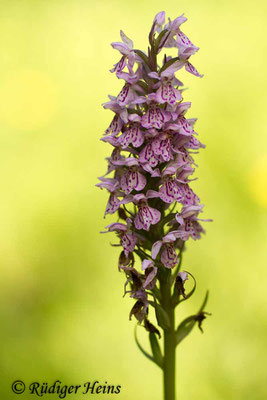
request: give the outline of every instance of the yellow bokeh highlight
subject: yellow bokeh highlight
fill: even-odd
[[[9,127],[21,130],[35,130],[47,124],[53,116],[58,106],[58,99],[56,86],[47,73],[36,70],[21,69],[10,72],[0,83],[0,121],[2,121]]]
[[[255,201],[260,205],[267,208],[267,154],[265,154],[256,159],[249,172],[249,188],[252,195]]]

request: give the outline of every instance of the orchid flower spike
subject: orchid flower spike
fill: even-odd
[[[196,119],[186,116],[192,104],[184,99],[183,84],[177,76],[182,69],[197,77],[203,77],[191,63],[191,57],[200,49],[181,31],[181,25],[188,19],[182,15],[173,20],[165,20],[165,11],[160,11],[154,18],[150,32],[148,52],[136,49],[132,40],[128,38],[124,32],[120,31],[121,41],[111,43],[112,47],[119,52],[120,57],[111,70],[123,83],[121,90],[115,95],[109,96],[109,101],[103,104],[104,108],[111,110],[113,114],[101,140],[112,147],[111,154],[107,159],[108,163],[107,171],[96,186],[109,192],[105,215],[116,215],[115,221],[106,226],[106,231],[118,235],[120,248],[119,268],[126,276],[125,291],[136,301],[130,312],[130,319],[134,316],[145,328],[149,333],[153,355],[149,358],[164,369],[169,357],[166,355],[163,363],[156,335],[160,336],[159,328],[169,332],[173,330],[177,345],[189,332],[195,323],[203,320],[206,298],[199,313],[189,319],[190,324],[183,323],[175,330],[172,322],[170,327],[167,320],[174,321],[174,308],[193,294],[196,286],[186,294],[184,286],[185,282],[192,279],[192,274],[180,271],[185,243],[192,239],[200,239],[204,231],[201,224],[204,220],[198,217],[203,211],[203,205],[192,187],[193,175],[197,166],[192,158],[196,152],[205,147],[198,138],[195,128]],[[158,328],[148,321],[148,313],[152,306],[155,310]],[[176,52],[174,57],[165,54],[170,47]],[[140,262],[136,262],[136,255]]]

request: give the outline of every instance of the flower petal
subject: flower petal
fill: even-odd
[[[163,242],[162,241],[158,241],[154,243],[151,250],[151,255],[153,259],[157,259],[156,258],[162,246]]]

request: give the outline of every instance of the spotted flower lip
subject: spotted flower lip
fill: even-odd
[[[140,152],[139,157],[139,161],[144,165],[148,164],[151,167],[155,167],[157,166],[159,161],[153,149],[152,142],[153,141],[150,141],[146,143],[146,144],[142,149]]]
[[[121,144],[122,148],[128,148],[129,145],[132,144],[132,146],[137,148],[141,146],[144,142],[145,138],[144,137],[144,133],[141,128],[139,124],[135,123],[130,126],[127,130],[123,132],[121,136],[119,137],[118,142]]]
[[[176,103],[176,102],[181,100],[182,98],[181,94],[179,90],[173,87],[171,81],[167,80],[162,82],[158,90],[157,90],[155,99],[158,103],[162,104],[167,103],[171,105],[177,104]]]
[[[182,57],[187,57],[192,55],[196,53],[199,49],[199,47],[196,47],[184,33],[180,30],[177,33],[176,39],[177,41],[177,46],[179,50],[179,56]]]
[[[204,75],[199,73],[196,69],[191,63],[187,62],[185,68],[187,71],[194,75],[198,77],[203,77]]]
[[[152,148],[155,154],[159,160],[165,162],[169,161],[173,158],[173,154],[171,146],[171,141],[169,135],[165,133],[163,133],[153,140],[152,144]]]
[[[182,193],[180,187],[180,186],[175,178],[171,177],[169,177],[163,184],[160,188],[159,191],[159,196],[163,202],[170,204],[176,201],[181,201],[182,199]]]
[[[112,232],[114,231],[118,233],[121,239],[121,244],[124,250],[125,255],[128,256],[128,254],[134,250],[136,242],[136,237],[131,231],[129,226],[131,221],[129,220],[128,219],[127,224],[127,225],[120,223],[113,223],[106,226],[107,231],[101,232],[103,233]]]
[[[128,83],[126,83],[120,92],[117,97],[117,101],[120,107],[125,106],[131,103],[136,99],[136,95],[132,85]]]
[[[115,193],[111,193],[106,207],[105,213],[104,217],[105,216],[108,214],[113,214],[119,209],[120,205],[120,201],[118,197],[117,197]]]
[[[118,197],[122,195],[121,194],[119,190],[119,182],[115,179],[106,178],[100,177],[101,182],[95,186],[106,189],[110,192],[110,196],[106,207],[104,218],[107,214],[113,214],[119,209],[120,205],[120,201]]]
[[[113,119],[111,123],[107,129],[106,128],[105,134],[108,135],[116,136],[120,132],[123,125],[123,121],[122,120],[118,114],[116,114],[113,118]]]
[[[149,108],[147,112],[143,115],[141,121],[141,125],[145,128],[149,129],[150,128],[154,128],[158,129],[162,128],[163,124],[168,121],[169,121],[171,117],[169,112],[161,108],[157,105],[156,104],[152,104]]]
[[[212,219],[199,219],[198,214],[202,212],[203,206],[199,204],[197,205],[186,205],[182,208],[181,212],[176,214],[175,217],[176,222],[179,224],[179,228],[176,232],[177,237],[181,238],[183,240],[187,240],[191,237],[193,240],[200,239],[202,233],[206,233],[198,221],[212,222]]]
[[[125,194],[129,194],[134,190],[139,191],[143,190],[146,185],[147,181],[144,175],[139,172],[135,169],[128,169],[122,177],[121,180],[121,189],[124,190]]]
[[[196,118],[188,117],[191,102],[184,99],[184,86],[178,77],[182,69],[196,77],[203,77],[191,62],[191,57],[200,49],[180,30],[187,19],[183,14],[174,19],[165,21],[165,12],[161,11],[155,16],[149,35],[150,46],[147,52],[136,49],[132,41],[124,32],[120,30],[120,41],[110,44],[119,57],[111,70],[122,84],[116,95],[108,95],[108,101],[103,104],[104,109],[112,111],[112,117],[101,139],[112,146],[111,155],[106,158],[108,165],[107,173],[101,177],[97,186],[108,191],[108,198],[105,213],[118,217],[118,221],[107,225],[105,233],[114,232],[120,240],[121,251],[119,266],[126,275],[127,291],[135,301],[129,317],[135,316],[139,323],[146,321],[149,304],[148,291],[156,290],[162,271],[173,269],[181,260],[180,253],[183,243],[189,239],[198,240],[204,231],[201,225],[202,220],[198,217],[203,210],[203,206],[191,186],[197,166],[192,156],[205,147],[195,129]],[[186,272],[177,272],[180,290],[188,276]],[[136,255],[141,259],[141,268],[135,267]],[[165,55],[169,48],[174,48],[175,56]]]
[[[110,99],[111,100],[102,104],[104,109],[108,109],[112,110],[115,114],[119,116],[121,120],[125,123],[127,123],[128,119],[128,111],[124,106],[120,106],[117,101],[117,97],[111,96],[109,96]]]
[[[152,258],[155,259],[160,251],[161,249],[161,261],[166,268],[172,268],[176,265],[178,261],[178,257],[175,251],[174,247],[174,243],[179,235],[177,236],[178,231],[172,231],[174,232],[170,232],[166,235],[160,240],[154,243],[151,250]]]
[[[138,211],[135,217],[134,222],[135,228],[139,230],[142,229],[148,231],[151,225],[155,225],[156,224],[160,221],[161,215],[160,211],[156,209],[149,206],[148,205],[146,201],[142,200],[138,203]]]

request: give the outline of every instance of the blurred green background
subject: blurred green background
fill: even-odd
[[[113,114],[101,108],[108,94],[118,95],[122,82],[108,72],[120,55],[110,47],[110,42],[119,40],[119,30],[123,29],[138,48],[146,50],[148,32],[155,14],[164,8],[160,1],[124,2],[115,0],[94,2],[86,0],[0,0],[0,7],[0,186],[0,263],[1,267],[0,300],[0,391],[1,399],[18,398],[10,390],[11,383],[17,379],[52,383],[57,379],[71,385],[95,380],[122,385],[121,395],[98,395],[97,398],[146,399],[160,400],[162,396],[161,374],[159,369],[140,354],[133,340],[134,321],[128,322],[129,310],[133,303],[129,298],[122,298],[124,278],[117,270],[118,249],[109,246],[115,236],[98,234],[113,218],[102,219],[108,194],[93,186],[106,169],[105,157],[110,154],[110,146],[99,141]],[[204,336],[197,329],[181,345],[177,353],[177,377],[179,397],[185,400],[209,399],[262,400],[267,398],[266,375],[267,352],[266,283],[267,278],[266,261],[267,155],[266,120],[267,92],[266,67],[267,4],[264,0],[244,1],[171,1],[166,2],[165,12],[173,19],[184,12],[189,19],[182,29],[200,49],[192,62],[205,77],[200,80],[187,73],[178,74],[188,89],[185,93],[185,100],[193,102],[190,116],[199,117],[197,128],[201,140],[208,146],[197,157],[199,179],[194,186],[205,205],[205,217],[214,219],[213,223],[206,224],[207,233],[201,241],[189,243],[183,266],[197,277],[198,293],[183,306],[177,319],[197,310],[207,288],[212,292],[207,309],[213,314],[204,324]],[[28,399],[29,395],[19,395],[22,400]],[[82,395],[67,397],[81,399]]]

